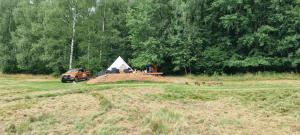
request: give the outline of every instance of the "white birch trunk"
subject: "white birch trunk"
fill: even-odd
[[[76,9],[74,8],[72,8],[73,12],[73,16],[72,31],[72,39],[70,47],[71,51],[70,52],[70,58],[69,65],[69,69],[72,69],[73,55],[75,38],[76,26],[77,16]]]
[[[88,35],[89,39],[88,48],[88,69],[90,69],[90,48],[91,43],[91,39],[90,35],[91,37],[90,33],[91,35],[90,31],[90,27],[88,30],[89,37]]]
[[[104,1],[104,7],[103,10],[104,8],[103,13],[102,28],[103,33],[105,30],[105,26],[106,12],[106,1]]]

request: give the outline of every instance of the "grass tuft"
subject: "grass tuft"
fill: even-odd
[[[104,111],[105,112],[109,111],[113,106],[113,104],[106,98],[101,94],[97,93],[92,93],[92,97],[93,96],[99,100],[100,104],[100,109]]]
[[[170,130],[176,130],[172,128],[177,127],[173,125],[178,125],[177,122],[179,122],[182,117],[182,115],[178,113],[173,112],[167,109],[161,109],[153,113],[144,119],[144,123],[146,126],[146,127],[151,129],[151,133],[156,134],[167,134]]]
[[[108,125],[103,127],[102,127],[97,130],[95,134],[98,135],[116,135],[121,131],[124,129],[122,127],[118,127],[113,125]]]
[[[44,128],[42,129],[47,129],[48,126],[52,125],[56,122],[56,118],[55,120],[54,116],[47,114],[43,114],[39,116],[29,116],[31,117],[27,120],[21,123],[17,124],[10,124],[10,126],[4,130],[8,133],[23,134],[32,134],[32,130],[36,128],[34,127]]]

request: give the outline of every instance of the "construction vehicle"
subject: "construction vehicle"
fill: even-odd
[[[77,68],[79,69],[71,69],[69,70],[65,73],[61,75],[61,81],[62,83],[71,82],[75,82],[73,81],[77,82],[85,80],[90,80],[88,79],[92,76],[91,75],[90,71],[88,71],[82,68]]]

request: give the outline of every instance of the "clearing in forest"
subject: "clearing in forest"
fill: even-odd
[[[86,84],[85,82],[74,84],[62,84],[58,79],[46,76],[6,75],[1,75],[0,80],[0,134],[260,134],[281,135],[300,134],[300,80],[288,77],[277,79],[265,77],[251,79],[223,77],[169,77],[176,81],[176,83],[132,82],[120,82],[100,84]],[[202,81],[208,83],[212,81],[218,82],[222,81],[223,85],[196,85],[191,82],[201,82]]]

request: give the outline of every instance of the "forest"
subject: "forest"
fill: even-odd
[[[182,74],[186,73],[199,74],[205,74],[224,73],[229,74],[264,71],[281,72],[300,72],[300,0],[0,0],[0,68],[3,73],[61,74],[70,68],[83,67],[95,72],[104,70],[120,55],[135,69],[142,69],[148,64],[157,64],[162,72],[169,74]]]

